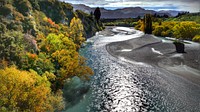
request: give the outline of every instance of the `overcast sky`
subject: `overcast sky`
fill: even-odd
[[[146,9],[161,10],[178,10],[194,12],[199,12],[200,10],[200,0],[62,0],[60,1],[65,1],[74,4],[83,4],[87,5],[91,7],[103,7],[112,9],[116,8],[131,7],[138,7],[136,6],[142,7]]]

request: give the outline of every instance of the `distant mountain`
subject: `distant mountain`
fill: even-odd
[[[113,10],[108,10],[104,8],[101,8],[101,12],[102,14],[101,18],[111,19],[120,18],[135,18],[139,16],[143,17],[146,13],[154,14],[157,13],[155,14],[159,15],[163,16],[161,15],[176,16],[178,13],[178,11],[161,11],[157,12],[153,10],[145,10],[144,8],[138,7],[127,7],[129,8],[125,8]],[[87,13],[94,12],[95,8],[92,8],[88,6],[81,4],[72,4],[74,8],[74,10],[81,10]]]
[[[186,11],[181,11],[169,10],[162,10],[158,12],[161,13],[168,13],[172,15],[173,16],[177,16],[179,12],[180,13],[184,12]]]
[[[95,9],[96,8],[92,8],[83,4],[72,4],[72,5],[74,8],[74,10],[81,10],[87,13],[90,13],[92,10],[92,13]]]

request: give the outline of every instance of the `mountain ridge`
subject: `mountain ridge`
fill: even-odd
[[[104,8],[101,7],[100,10],[101,8],[101,14],[102,14],[101,18],[108,19],[126,18],[135,18],[139,16],[142,17],[147,13],[161,15],[159,16],[168,15],[170,17],[178,15],[178,13],[179,13],[183,11],[169,10],[165,10],[157,11],[151,10],[147,10],[141,7],[129,7],[121,8],[113,10],[111,10]],[[89,13],[94,12],[95,8],[87,6],[88,5],[80,4],[72,4],[72,5],[74,8],[74,10],[82,10],[84,12]]]

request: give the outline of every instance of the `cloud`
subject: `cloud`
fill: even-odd
[[[111,8],[111,7],[115,8],[120,7],[120,8],[125,7],[135,7],[137,6],[149,9],[160,10],[168,10],[166,9],[173,10],[182,10],[186,11],[195,12],[200,11],[200,0],[61,0],[74,4],[83,4],[87,5],[91,7],[107,7]]]

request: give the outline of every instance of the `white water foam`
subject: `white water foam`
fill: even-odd
[[[132,51],[132,49],[122,49],[121,52],[128,52]]]
[[[156,48],[150,48],[153,50],[151,51],[157,54],[162,55],[164,54],[159,51],[154,49]]]

